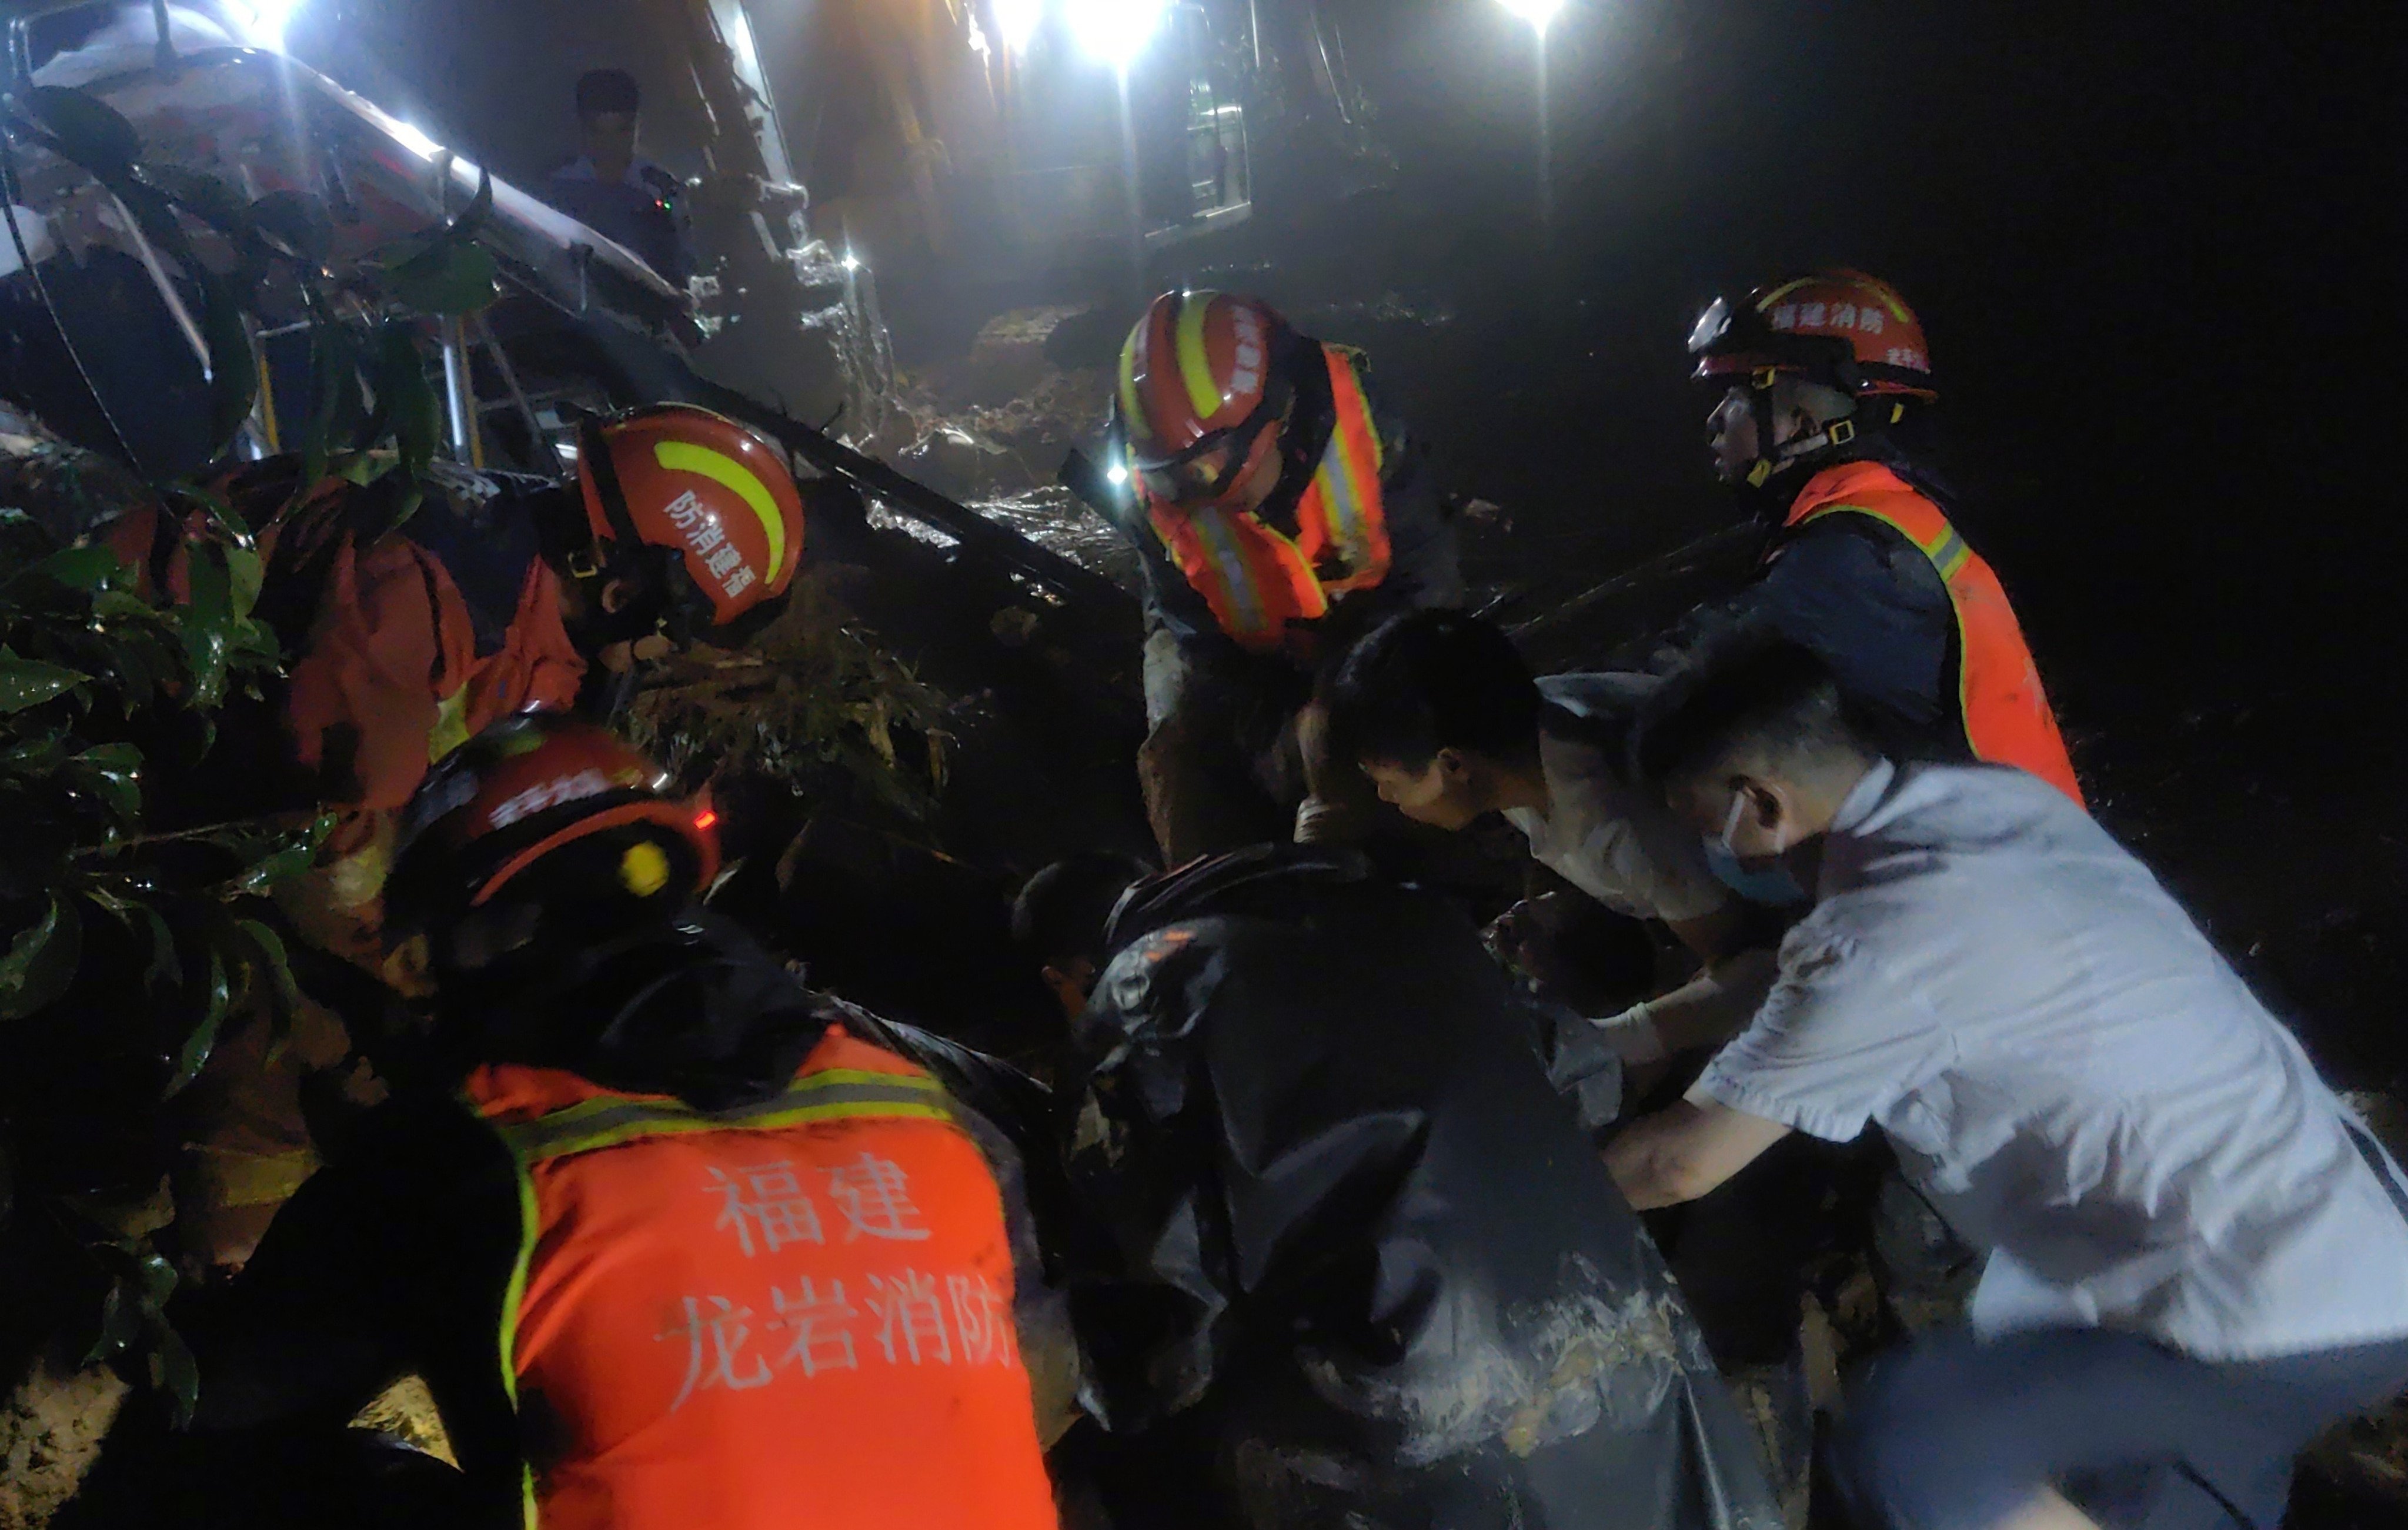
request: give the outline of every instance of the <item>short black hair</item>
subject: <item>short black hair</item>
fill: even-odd
[[[639,114],[641,107],[641,92],[634,77],[624,69],[602,68],[586,72],[579,78],[575,89],[576,112],[581,119],[608,113]]]
[[[1422,770],[1444,748],[1511,761],[1526,759],[1538,750],[1543,703],[1530,667],[1508,636],[1492,622],[1458,611],[1423,610],[1396,617],[1377,627],[1349,652],[1325,688],[1332,741],[1347,757]]]
[[[1822,657],[1801,645],[1770,632],[1746,633],[1701,651],[1670,678],[1642,713],[1632,741],[1633,766],[1639,777],[1658,785],[1742,758],[1770,765],[1814,762],[1837,751],[1868,757],[1881,752]]]
[[[1152,875],[1154,869],[1138,857],[1109,851],[1083,851],[1053,863],[1030,877],[1014,900],[1011,917],[1012,938],[1044,965],[1061,967],[1082,957],[1099,965],[1104,954],[1106,929],[1114,908],[1128,886]]]

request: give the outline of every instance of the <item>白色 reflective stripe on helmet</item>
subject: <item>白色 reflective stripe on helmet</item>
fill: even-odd
[[[939,1120],[952,1120],[941,1086],[932,1079],[847,1070],[815,1072],[777,1096],[724,1110],[705,1111],[675,1100],[650,1100],[610,1096],[586,1101],[530,1121],[492,1122],[522,1163],[546,1162],[611,1147],[645,1137],[723,1131],[767,1131],[821,1121],[896,1116]]]
[[[785,565],[786,532],[783,519],[769,490],[757,474],[726,453],[688,442],[661,441],[653,446],[655,460],[664,470],[692,472],[709,479],[734,492],[762,522],[767,551],[767,565],[759,573],[764,581],[773,579]]]

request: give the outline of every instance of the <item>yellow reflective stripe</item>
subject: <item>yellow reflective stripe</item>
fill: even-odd
[[[1178,365],[1193,408],[1199,420],[1209,420],[1222,406],[1221,391],[1213,376],[1204,330],[1211,301],[1208,299],[1183,301],[1178,322]]]
[[[1864,515],[1888,525],[1922,551],[1945,581],[1952,581],[1972,558],[1971,549],[1951,524],[1947,524],[1934,542],[1925,543],[1896,517],[1870,507],[1833,503],[1817,508],[1797,522],[1801,527],[1832,513],[1851,513]]]
[[[738,1122],[708,1118],[687,1119],[663,1114],[612,1121],[580,1136],[547,1137],[540,1157],[548,1163],[650,1137],[728,1131],[767,1131],[832,1121],[900,1118],[951,1122],[953,1115],[940,1101],[895,1099],[875,1101],[832,1100],[752,1115]]]
[[[516,1337],[533,1256],[540,1232],[538,1206],[528,1163],[512,1149],[511,1155],[522,1233],[502,1299],[497,1336],[501,1384],[515,1414],[519,1406],[519,1389],[515,1365]],[[523,1462],[521,1487],[523,1530],[538,1530],[538,1521],[535,1480],[531,1462]],[[474,1100],[462,1096],[472,1114],[480,1114]]]
[[[523,1162],[547,1162],[649,1137],[720,1131],[764,1131],[823,1121],[885,1116],[950,1120],[940,1084],[926,1077],[834,1068],[814,1073],[777,1096],[724,1110],[704,1111],[680,1102],[609,1096],[590,1099],[530,1121],[494,1122],[494,1127]]]
[[[666,470],[690,472],[703,476],[737,493],[761,521],[768,551],[767,566],[760,572],[765,582],[772,580],[784,566],[786,536],[783,519],[767,485],[752,470],[725,453],[691,443],[665,441],[655,443],[654,453],[658,465]]]
[[[1760,313],[1765,312],[1788,294],[1821,279],[1813,275],[1796,279],[1774,289],[1756,302],[1756,308]]]
[[[1120,390],[1123,423],[1127,430],[1141,429],[1146,417],[1138,393],[1138,354],[1140,345],[1149,343],[1150,326],[1141,324],[1132,332],[1123,350],[1120,369]]]
[[[466,722],[467,689],[465,685],[451,695],[437,697],[437,716],[428,736],[428,760],[430,765],[438,763],[468,740],[469,733]]]

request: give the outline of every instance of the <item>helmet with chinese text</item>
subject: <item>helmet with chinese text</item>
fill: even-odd
[[[782,449],[750,428],[707,409],[686,405],[660,405],[585,426],[579,454],[579,483],[589,530],[604,563],[624,563],[641,548],[669,552],[664,596],[671,606],[690,606],[703,625],[725,626],[787,591],[799,562],[805,536],[805,506]]]
[[[569,906],[599,930],[656,911],[676,911],[709,886],[718,868],[717,816],[707,801],[681,797],[655,762],[603,727],[555,712],[528,712],[503,720],[463,745],[430,771],[406,809],[385,899],[386,927],[397,936],[424,932],[468,916],[507,893],[512,901]]]
[[[1863,272],[1839,269],[1793,278],[1756,290],[1742,301],[1718,298],[1698,317],[1689,336],[1688,350],[1697,359],[1693,377],[1701,380],[1767,386],[1780,374],[1799,375],[1857,397],[1886,396],[1929,400],[1937,395],[1924,327],[1893,287]]]
[[[1257,298],[1207,291],[1179,291],[1161,294],[1132,329],[1120,358],[1114,410],[1133,469],[1161,500],[1182,507],[1217,502],[1279,448],[1279,426],[1296,392],[1285,364],[1293,335],[1284,318]]]

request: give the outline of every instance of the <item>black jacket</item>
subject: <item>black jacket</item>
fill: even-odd
[[[1155,1429],[1183,1441],[1190,1466],[1175,1493],[1190,1502],[1211,1482],[1221,1523],[1457,1527],[1771,1527],[1780,1522],[1755,1452],[1659,1257],[1532,1054],[1528,1020],[1467,921],[1439,898],[1377,879],[1353,852],[1268,846],[1198,864],[1135,894],[1115,920],[1113,959],[1081,1025],[1094,1064],[1068,1130],[1068,1165],[1085,1220],[1109,1233],[1071,1288],[1096,1408],[1115,1431]]]
[[[1903,535],[1866,515],[1831,515],[1794,529],[1773,526],[1751,580],[1727,599],[1699,608],[1675,630],[1651,667],[1668,667],[1738,631],[1770,631],[1813,652],[1828,666],[1842,692],[1889,752],[1905,757],[1962,761],[1971,759],[1957,694],[1957,622],[1948,589],[1928,556]],[[1756,494],[1770,520],[1784,518],[1815,471],[1865,457],[1883,462],[1946,509],[1945,492],[1893,448],[1868,442],[1861,450],[1786,472]]]

